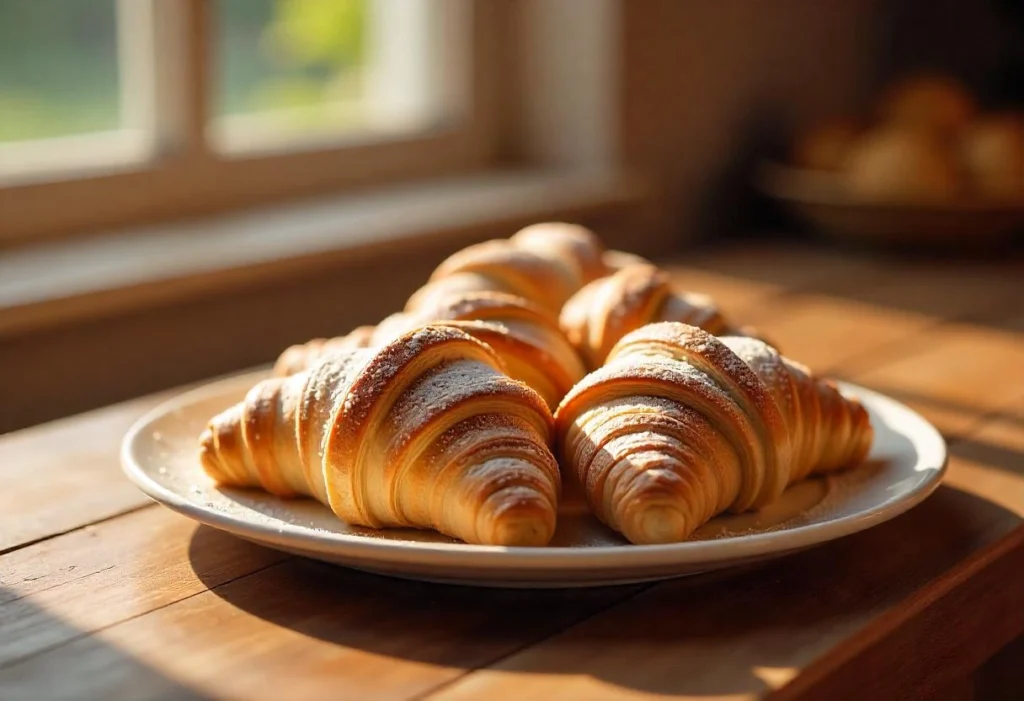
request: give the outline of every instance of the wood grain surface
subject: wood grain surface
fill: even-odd
[[[162,398],[151,397],[0,437],[0,462],[5,478],[0,502],[0,699],[185,698],[494,698],[764,698],[787,699],[984,698],[977,689],[1000,690],[1000,683],[974,684],[971,676],[991,657],[1012,670],[1005,658],[1024,631],[1024,313],[1024,275],[1008,264],[925,264],[750,246],[692,256],[671,268],[680,286],[712,294],[734,319],[756,323],[793,357],[898,397],[934,421],[950,441],[951,465],[946,483],[920,507],[877,528],[759,567],[649,585],[572,591],[490,591],[389,580],[283,555],[200,526],[147,501],[119,474],[118,442],[130,423]]]
[[[136,419],[172,393],[166,393],[0,437],[0,464],[3,470],[5,488],[0,491],[0,553],[5,551],[106,518],[138,508],[148,503],[148,499],[118,474],[118,435],[122,436]]]

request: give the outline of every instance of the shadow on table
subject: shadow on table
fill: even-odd
[[[721,573],[644,586],[567,590],[495,590],[426,584],[383,578],[297,558],[212,589],[216,595],[249,614],[341,648],[354,648],[397,659],[470,670],[493,665],[508,672],[594,676],[611,684],[647,692],[704,695],[758,692],[781,683],[791,666],[807,666],[823,645],[833,645],[855,633],[872,614],[900,601],[941,572],[1020,523],[1020,518],[992,503],[956,489],[941,487],[929,500],[906,515],[872,530],[747,571]],[[190,545],[194,561],[213,541],[225,537],[207,528],[198,528]]]
[[[753,244],[749,242],[731,247],[710,246],[681,256],[682,265],[729,278],[775,286],[786,291],[837,297],[873,306],[926,315],[942,321],[960,320],[970,316],[971,323],[1024,333],[1024,326],[1018,301],[1024,292],[1024,247],[987,258],[929,257],[925,255],[896,255],[889,253],[770,239]]]
[[[907,405],[917,411],[934,424],[941,431],[948,441],[960,442],[965,440],[978,430],[979,426],[996,421],[1024,428],[1024,414],[1017,411],[1019,407],[1024,407],[1024,396],[1019,397],[1016,401],[999,407],[993,412],[978,404],[956,400],[885,383],[875,382],[865,382],[864,386]],[[830,375],[839,379],[847,379],[850,375],[841,372]]]
[[[0,698],[4,701],[83,701],[89,699],[150,699],[163,698],[186,699],[204,699],[208,697],[173,680],[137,659],[60,619],[32,603],[15,588],[16,584],[7,579],[8,587],[0,586]]]
[[[1024,452],[1018,451],[973,438],[969,438],[956,441],[950,445],[950,455],[982,467],[998,470],[1017,477],[1024,483]]]

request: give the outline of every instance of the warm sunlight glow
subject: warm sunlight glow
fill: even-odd
[[[792,667],[778,667],[756,666],[752,669],[752,674],[770,687],[774,689],[780,688],[791,681],[797,675],[798,670]]]

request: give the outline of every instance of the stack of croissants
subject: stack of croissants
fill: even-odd
[[[590,230],[573,224],[543,223],[525,228],[510,238],[469,246],[446,259],[399,313],[342,337],[312,340],[281,353],[272,378],[255,385],[241,402],[213,418],[200,438],[200,462],[210,478],[225,486],[259,488],[279,497],[309,496],[321,501],[346,523],[373,528],[429,528],[468,543],[507,546],[544,546],[554,537],[563,484],[583,493],[592,513],[635,545],[683,542],[717,514],[757,509],[777,499],[788,485],[812,475],[854,467],[865,459],[872,442],[872,425],[862,405],[723,316],[708,297],[676,290],[668,274],[633,254],[608,250]]]

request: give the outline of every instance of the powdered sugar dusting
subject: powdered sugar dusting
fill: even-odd
[[[621,318],[634,314],[648,304],[654,295],[667,292],[669,282],[666,275],[652,266],[635,266],[620,271],[607,279],[607,283],[614,291],[612,298],[606,301],[605,313],[609,321],[609,325],[616,324]]]
[[[493,393],[502,378],[494,368],[478,361],[454,361],[438,366],[417,380],[415,384],[405,390],[393,408],[388,420],[393,432],[398,435],[418,429],[440,415],[475,395]]]

